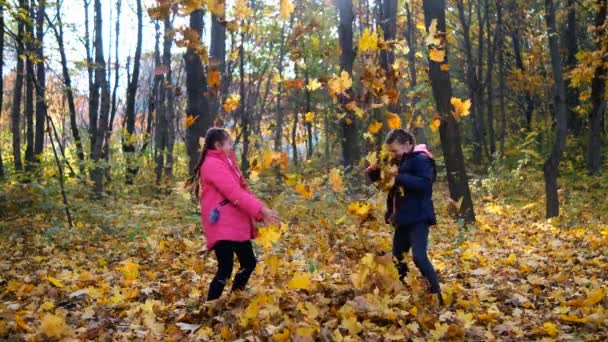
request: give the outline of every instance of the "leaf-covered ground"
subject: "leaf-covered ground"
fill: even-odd
[[[0,228],[0,338],[16,340],[66,339],[229,340],[378,340],[588,340],[603,341],[607,339],[608,231],[604,200],[606,190],[591,179],[567,184],[562,194],[563,216],[550,222],[543,218],[542,182],[537,178],[516,189],[513,183],[487,183],[476,188],[477,225],[463,226],[449,219],[445,185],[440,183],[434,196],[441,223],[432,228],[430,254],[442,281],[446,306],[440,307],[426,294],[425,285],[412,263],[405,288],[398,283],[389,255],[392,229],[373,217],[382,217],[382,195],[372,196],[370,218],[365,207],[347,209],[348,201],[326,188],[308,200],[291,190],[275,194],[271,201],[287,221],[279,227],[264,228],[256,246],[259,263],[246,292],[225,295],[218,302],[204,303],[207,286],[215,272],[215,257],[201,252],[204,245],[196,207],[182,190],[176,187],[172,195],[151,199],[138,195],[114,195],[94,204],[84,197],[73,198],[76,229],[66,229],[61,222],[61,211],[35,199],[43,195],[37,190],[14,186],[4,194],[8,200],[19,198],[30,208],[29,215],[6,216]]]

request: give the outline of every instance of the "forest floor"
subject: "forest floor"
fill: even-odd
[[[229,295],[229,283],[222,299],[207,304],[204,299],[216,266],[214,255],[204,255],[199,215],[189,197],[179,186],[170,195],[153,197],[117,192],[96,203],[74,192],[71,197],[75,228],[65,228],[59,202],[40,201],[45,189],[13,185],[3,194],[9,201],[19,199],[20,215],[6,215],[0,225],[0,339],[13,340],[71,339],[222,340],[366,340],[567,340],[608,340],[608,233],[605,186],[598,177],[566,182],[561,193],[563,215],[553,220],[545,220],[542,175],[537,172],[522,183],[489,181],[475,188],[476,225],[466,226],[449,219],[446,183],[437,183],[435,197],[440,224],[432,227],[429,254],[439,274],[446,303],[442,308],[426,294],[423,280],[410,259],[410,270],[405,288],[398,281],[390,258],[381,252],[390,252],[392,228],[381,223],[383,202],[381,194],[370,198],[372,216],[356,211],[340,200],[305,199],[292,191],[284,191],[269,201],[287,220],[279,227],[263,228],[255,246],[259,262],[246,291]]]

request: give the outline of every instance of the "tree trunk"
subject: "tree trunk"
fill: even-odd
[[[92,52],[90,40],[89,10],[89,6],[92,0],[83,0],[85,12],[85,43],[87,66],[87,72],[89,88],[89,134],[91,154],[95,145],[95,140],[97,135],[98,117],[100,89],[99,81],[95,75],[96,67],[93,62]]]
[[[510,14],[513,19],[516,23],[513,27],[510,32],[515,60],[515,64],[516,68],[520,70],[525,75],[525,68],[523,63],[521,42],[521,38],[519,32],[520,21],[521,20],[517,19],[519,14],[518,12],[517,3],[513,2],[510,6]],[[534,108],[534,104],[530,92],[527,90],[524,91],[523,99],[525,103],[525,107],[524,116],[527,130],[531,130],[532,120],[532,116]]]
[[[24,113],[26,121],[26,149],[25,153],[26,169],[28,171],[32,171],[36,161],[34,155],[34,77],[34,64],[31,56],[28,56],[25,61],[26,67],[26,85],[25,94]],[[26,52],[30,53],[34,51],[34,43],[32,37],[34,37],[34,30],[32,25],[32,21],[26,21],[26,27],[27,37],[24,42],[26,48]],[[26,0],[26,7],[24,9],[29,16],[29,18],[34,18],[31,4],[33,0]]]
[[[148,101],[148,116],[146,130],[146,134],[144,137],[144,142],[141,149],[141,153],[145,152],[152,139],[152,128],[155,122],[154,120],[158,105],[158,94],[160,82],[160,76],[158,71],[161,66],[160,47],[159,48],[160,40],[160,26],[157,20],[154,22],[155,30],[155,35],[154,62],[152,88],[150,91]],[[134,167],[138,170],[137,166]]]
[[[309,121],[306,121],[305,124],[307,135],[307,160],[310,160],[313,156],[313,135],[312,126],[313,122]],[[306,85],[305,89],[306,95],[306,105],[305,109],[306,113],[310,112],[312,111],[311,96],[311,92],[308,88],[309,80],[309,70],[308,66],[305,70],[305,79]]]
[[[601,156],[602,156],[601,141],[602,119],[604,115],[606,106],[606,100],[604,96],[606,88],[605,82],[608,75],[605,65],[606,59],[604,56],[604,61],[596,68],[592,81],[592,86],[591,96],[592,108],[589,114],[589,137],[587,155],[587,169],[590,174],[595,174],[600,171],[602,163]],[[595,26],[599,28],[606,24],[607,6],[607,0],[598,0],[598,10],[595,17]],[[605,28],[596,30],[596,49],[601,50],[606,38]]]
[[[209,71],[216,71],[220,73],[220,84],[219,89],[212,89],[215,90],[209,97],[209,117],[207,120],[206,128],[212,126],[218,114],[221,103],[221,99],[228,89],[226,79],[226,65],[225,61],[226,51],[226,25],[221,19],[212,14],[211,34],[210,55],[210,65],[212,65]]]
[[[545,0],[545,15],[549,45],[549,50],[554,81],[554,100],[557,111],[555,115],[557,130],[553,147],[550,155],[544,164],[544,172],[546,196],[546,217],[551,218],[559,215],[558,183],[557,183],[559,164],[565,147],[567,135],[567,108],[562,66],[558,37],[556,29],[555,16],[555,9],[553,0]]]
[[[187,104],[186,114],[197,118],[192,125],[186,128],[186,145],[189,158],[189,172],[191,173],[200,158],[200,150],[199,139],[205,136],[207,130],[211,124],[209,116],[208,100],[206,96],[207,88],[207,84],[200,56],[196,54],[195,50],[189,47],[184,57],[186,70]],[[199,34],[199,38],[202,33],[204,14],[203,10],[195,10],[190,16],[190,28]]]
[[[339,15],[339,41],[341,50],[340,63],[341,70],[346,72],[352,76],[353,63],[355,58],[355,52],[353,46],[353,25],[354,15],[353,11],[352,0],[337,0]],[[357,130],[357,119],[353,112],[347,111],[345,117],[340,121],[341,131],[341,139],[343,163],[345,169],[349,169],[357,164],[360,158],[360,151]],[[339,101],[343,107],[348,101],[343,95]]]
[[[46,73],[44,61],[44,25],[46,5],[46,0],[39,0],[36,16],[37,56],[38,60],[36,72],[37,72],[36,80],[38,84],[36,88],[37,92],[36,101],[36,123],[35,136],[34,155],[36,156],[36,160],[38,161],[43,151],[44,145],[44,135],[45,123],[47,111],[47,107],[45,99],[46,91]]]
[[[61,19],[62,16],[61,11],[61,7],[58,3],[56,10],[57,23],[54,26],[47,17],[48,24],[53,30],[57,41],[61,59],[62,73],[64,80],[65,89],[70,116],[70,125],[76,148],[79,164],[79,170],[82,176],[86,177],[86,170],[84,160],[84,154],[79,131],[78,129],[76,115],[75,103],[71,80],[67,64],[68,63],[65,51],[63,29],[63,25]]]
[[[382,0],[382,28],[384,35],[384,41],[390,41],[395,40],[396,36],[397,22],[396,24],[397,8],[397,0]],[[385,72],[385,91],[399,91],[398,84],[400,80],[393,69],[394,59],[394,45],[389,45],[387,49],[380,50],[380,62]],[[397,114],[401,114],[399,103],[399,95],[388,106],[389,111]]]
[[[500,144],[499,151],[500,159],[504,158],[505,150],[506,126],[505,97],[506,83],[505,74],[504,51],[504,32],[502,12],[503,7],[502,0],[496,0],[497,14],[497,43],[498,63],[499,71],[498,75],[499,79],[499,92],[500,122],[500,138],[499,142]]]
[[[470,36],[470,16],[468,20],[465,16],[465,12],[463,0],[458,0],[457,4],[460,22],[463,29],[464,44],[463,48],[465,52],[466,62],[466,76],[469,93],[472,103],[470,114],[472,120],[473,136],[473,162],[479,166],[482,162],[483,156],[482,152],[483,138],[481,135],[479,121],[477,117],[480,108],[479,104],[480,100],[478,96],[481,86],[475,70],[475,63],[472,56],[473,51]],[[481,68],[481,63],[479,63],[477,67]],[[483,49],[480,45],[478,49]],[[480,51],[480,55],[484,52]]]
[[[110,103],[110,95],[108,81],[106,78],[106,64],[103,51],[102,26],[102,13],[101,0],[94,0],[95,22],[95,43],[95,83],[98,84],[101,91],[101,101],[99,111],[99,119],[94,142],[92,146],[91,159],[93,163],[91,171],[91,178],[94,183],[94,197],[100,197],[103,190],[103,182],[104,166],[99,163],[102,157],[102,150],[103,146],[109,119]]]
[[[562,44],[565,52],[565,70],[568,71],[577,66],[578,62],[576,56],[578,52],[578,47],[576,27],[576,7],[575,0],[567,0],[567,16]],[[568,111],[568,126],[571,132],[578,137],[583,125],[581,118],[578,114],[576,108],[579,104],[579,95],[578,88],[574,87],[570,87],[571,82],[569,78],[565,79],[566,100]]]
[[[286,28],[283,22],[281,30],[280,47],[278,65],[278,70],[279,78],[281,81],[277,86],[278,89],[276,111],[276,121],[274,143],[274,151],[282,151],[283,111],[282,113],[281,103],[283,88],[283,60],[285,52],[285,32]]]
[[[451,198],[456,201],[462,199],[462,204],[460,208],[460,215],[466,222],[474,222],[475,218],[472,199],[468,184],[468,179],[466,172],[462,150],[460,133],[458,123],[451,114],[452,108],[450,102],[452,95],[451,82],[449,72],[441,70],[440,63],[434,62],[429,57],[429,76],[433,93],[438,111],[441,117],[440,134],[441,143],[446,165],[448,184]],[[425,24],[428,32],[432,21],[437,19],[437,32],[446,32],[445,7],[445,0],[423,0]],[[447,50],[445,63],[447,63]]]
[[[141,0],[137,0],[137,18],[138,22],[137,27],[137,42],[134,60],[133,73],[127,87],[127,93],[125,117],[126,123],[126,137],[123,138],[122,144],[127,162],[126,171],[126,184],[133,184],[134,179],[138,171],[134,158],[135,146],[132,137],[135,132],[135,103],[140,72],[140,65],[142,49],[143,29],[143,13]],[[151,115],[152,111],[149,111],[149,115]]]
[[[405,35],[409,47],[408,56],[408,70],[410,81],[410,91],[415,91],[417,84],[416,55],[416,47],[415,24],[413,10],[414,4],[410,2],[405,4],[406,8],[407,29]],[[414,132],[417,143],[427,144],[427,138],[423,127],[415,127]],[[420,100],[418,96],[414,96],[411,103],[411,107],[414,113],[414,123],[421,114],[416,108],[416,105]]]
[[[12,139],[14,163],[16,171],[22,171],[23,167],[21,153],[20,118],[21,104],[23,84],[23,75],[24,63],[21,57],[24,52],[23,40],[24,38],[24,24],[23,20],[18,20],[17,27],[16,54],[16,74],[13,91],[13,99],[11,113],[11,119],[13,139]],[[22,8],[24,7],[27,0],[20,0],[18,5]]]
[[[165,83],[160,86],[165,88],[165,98],[164,113],[166,126],[165,133],[165,165],[164,165],[166,177],[171,178],[173,174],[173,150],[175,139],[175,89],[173,81],[171,50],[173,40],[170,34],[173,30],[172,22],[169,18],[165,18],[165,34],[163,44],[163,63],[166,68]]]

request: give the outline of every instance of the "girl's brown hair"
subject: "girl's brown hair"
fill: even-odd
[[[186,182],[185,187],[193,194],[196,199],[199,199],[200,185],[200,170],[205,159],[207,154],[208,150],[216,150],[215,144],[224,142],[230,138],[229,134],[226,130],[222,128],[212,127],[206,132],[204,144],[202,151],[201,156],[197,164],[193,170],[189,178]]]
[[[385,142],[387,144],[391,144],[394,142],[401,144],[409,143],[414,146],[416,144],[415,141],[415,137],[412,133],[407,130],[403,129],[394,129],[388,133],[386,137]]]

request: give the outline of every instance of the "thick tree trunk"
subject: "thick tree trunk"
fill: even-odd
[[[81,176],[86,177],[86,170],[84,160],[84,153],[79,131],[78,129],[76,115],[75,103],[70,74],[68,68],[68,63],[65,51],[63,29],[63,25],[61,19],[62,14],[61,11],[61,6],[57,5],[56,12],[57,23],[54,25],[47,19],[49,25],[53,30],[57,41],[61,59],[62,73],[64,80],[65,89],[64,90],[66,94],[70,116],[70,125],[77,152],[79,169]]]
[[[137,18],[138,22],[137,27],[137,42],[134,60],[133,73],[127,87],[127,93],[125,117],[126,123],[126,137],[123,138],[122,144],[127,162],[126,171],[126,184],[133,184],[134,179],[137,174],[138,170],[134,159],[135,145],[133,142],[132,136],[135,132],[135,103],[140,72],[140,66],[142,50],[143,30],[143,13],[141,0],[137,0]],[[152,111],[149,111],[149,115],[152,115]]]
[[[395,40],[397,27],[396,19],[397,13],[397,0],[382,0],[382,27],[385,41],[391,41]],[[385,91],[399,91],[398,84],[400,80],[393,69],[394,59],[394,50],[393,45],[389,45],[388,49],[381,50],[380,55],[380,62],[385,72]],[[398,95],[389,105],[387,109],[391,112],[400,114],[399,97]]]
[[[353,46],[353,25],[354,15],[353,11],[352,0],[338,0],[339,22],[339,41],[341,50],[340,63],[341,70],[346,72],[352,76],[353,64],[355,57],[355,52]],[[343,164],[346,170],[357,164],[360,158],[360,154],[359,141],[357,131],[357,118],[352,112],[348,111],[345,116],[340,122],[341,130],[341,138]],[[348,101],[343,95],[339,101],[343,107]]]
[[[89,7],[92,0],[83,0],[85,12],[85,43],[87,66],[87,71],[89,90],[89,133],[91,156],[94,147],[97,134],[99,103],[99,97],[100,83],[95,75],[96,67],[93,62],[92,52],[90,40]]]
[[[36,65],[36,82],[38,83],[36,87],[37,92],[36,97],[36,121],[35,136],[34,155],[38,161],[44,149],[44,135],[45,123],[47,111],[47,107],[45,99],[46,93],[46,73],[44,61],[44,25],[46,5],[46,0],[39,0],[36,16],[36,20],[37,54],[38,62]]]
[[[245,52],[244,48],[245,40],[245,34],[242,29],[240,34],[239,57],[239,88],[240,98],[239,111],[242,131],[243,147],[241,157],[241,167],[243,174],[247,175],[249,170],[249,162],[248,158],[249,144],[250,118],[246,110],[247,100],[245,89]]]
[[[556,131],[555,141],[549,158],[545,161],[544,168],[544,172],[546,196],[546,217],[551,218],[559,215],[558,183],[557,183],[559,164],[565,147],[567,135],[567,108],[562,65],[558,37],[556,29],[555,16],[555,9],[553,0],[545,0],[545,15],[549,45],[549,50],[554,81],[554,99],[556,111],[555,117],[556,121]]]
[[[578,47],[576,27],[576,4],[575,0],[567,0],[567,15],[562,43],[565,53],[564,69],[568,71],[575,67],[578,63],[576,56],[578,52]],[[581,118],[577,113],[576,108],[579,104],[579,95],[578,88],[574,87],[570,87],[571,82],[569,78],[565,79],[566,100],[568,111],[568,128],[576,137],[580,133],[583,124]]]
[[[24,63],[21,57],[24,52],[23,40],[24,38],[24,24],[22,20],[18,20],[17,27],[16,54],[16,75],[13,89],[13,97],[11,113],[12,142],[15,171],[22,171],[23,167],[21,153],[20,118],[21,104],[23,84],[23,75]],[[19,6],[23,8],[25,5],[26,0],[19,0]]]
[[[589,114],[589,138],[587,150],[587,169],[590,174],[595,174],[600,171],[602,163],[601,156],[602,156],[601,141],[602,119],[604,115],[606,107],[606,100],[604,95],[606,90],[606,78],[608,75],[608,71],[604,66],[606,59],[601,63],[595,71],[592,81],[592,89],[591,94],[592,108]],[[602,27],[606,24],[607,6],[607,0],[599,0],[595,20],[595,27]],[[601,50],[606,38],[605,29],[600,29],[596,31],[596,49]]]
[[[209,97],[209,115],[207,127],[212,126],[219,112],[222,96],[224,96],[227,90],[226,69],[225,57],[226,55],[226,25],[221,19],[214,15],[212,15],[211,33],[210,56],[211,71],[216,71],[220,73],[220,84],[219,89],[214,89],[215,91]]]
[[[173,174],[173,150],[175,139],[175,96],[171,59],[171,50],[173,40],[169,33],[173,31],[172,23],[168,17],[165,21],[165,34],[163,44],[163,63],[166,68],[165,81],[161,86],[165,88],[165,98],[164,113],[166,126],[165,133],[165,160],[164,171],[166,177],[171,178]]]
[[[195,53],[194,49],[189,48],[184,56],[186,72],[187,102],[188,101],[186,113],[196,118],[193,125],[186,128],[186,145],[189,158],[189,170],[191,173],[200,158],[200,150],[199,139],[204,136],[211,123],[209,116],[208,100],[206,96],[207,88],[207,84],[200,56]],[[203,26],[204,14],[203,10],[195,10],[190,16],[190,28],[201,35]]]
[[[463,200],[460,209],[460,216],[468,222],[474,222],[475,218],[472,199],[468,184],[468,179],[466,172],[462,150],[460,132],[458,123],[451,114],[452,108],[450,102],[452,95],[451,82],[449,72],[441,70],[440,63],[434,62],[429,57],[429,76],[433,93],[438,111],[441,117],[440,135],[441,143],[446,165],[448,184],[451,198],[455,201]],[[445,7],[445,0],[423,0],[425,24],[428,32],[432,21],[437,19],[437,32],[446,32]],[[447,63],[447,50],[445,63]]]
[[[101,0],[94,0],[95,22],[95,83],[98,84],[101,91],[101,101],[99,111],[99,119],[94,142],[92,146],[91,159],[93,163],[91,171],[91,178],[94,183],[94,197],[100,197],[103,190],[103,182],[104,166],[99,163],[102,158],[102,150],[103,146],[109,119],[110,103],[110,95],[108,81],[106,78],[106,64],[103,51],[102,26],[102,13]]]
[[[502,12],[503,7],[502,0],[496,0],[497,14],[497,42],[498,64],[499,71],[498,75],[499,79],[499,92],[500,122],[500,139],[499,141],[500,145],[499,150],[500,160],[504,157],[505,150],[506,128],[505,92],[506,90],[505,67],[504,58],[504,32]]]

